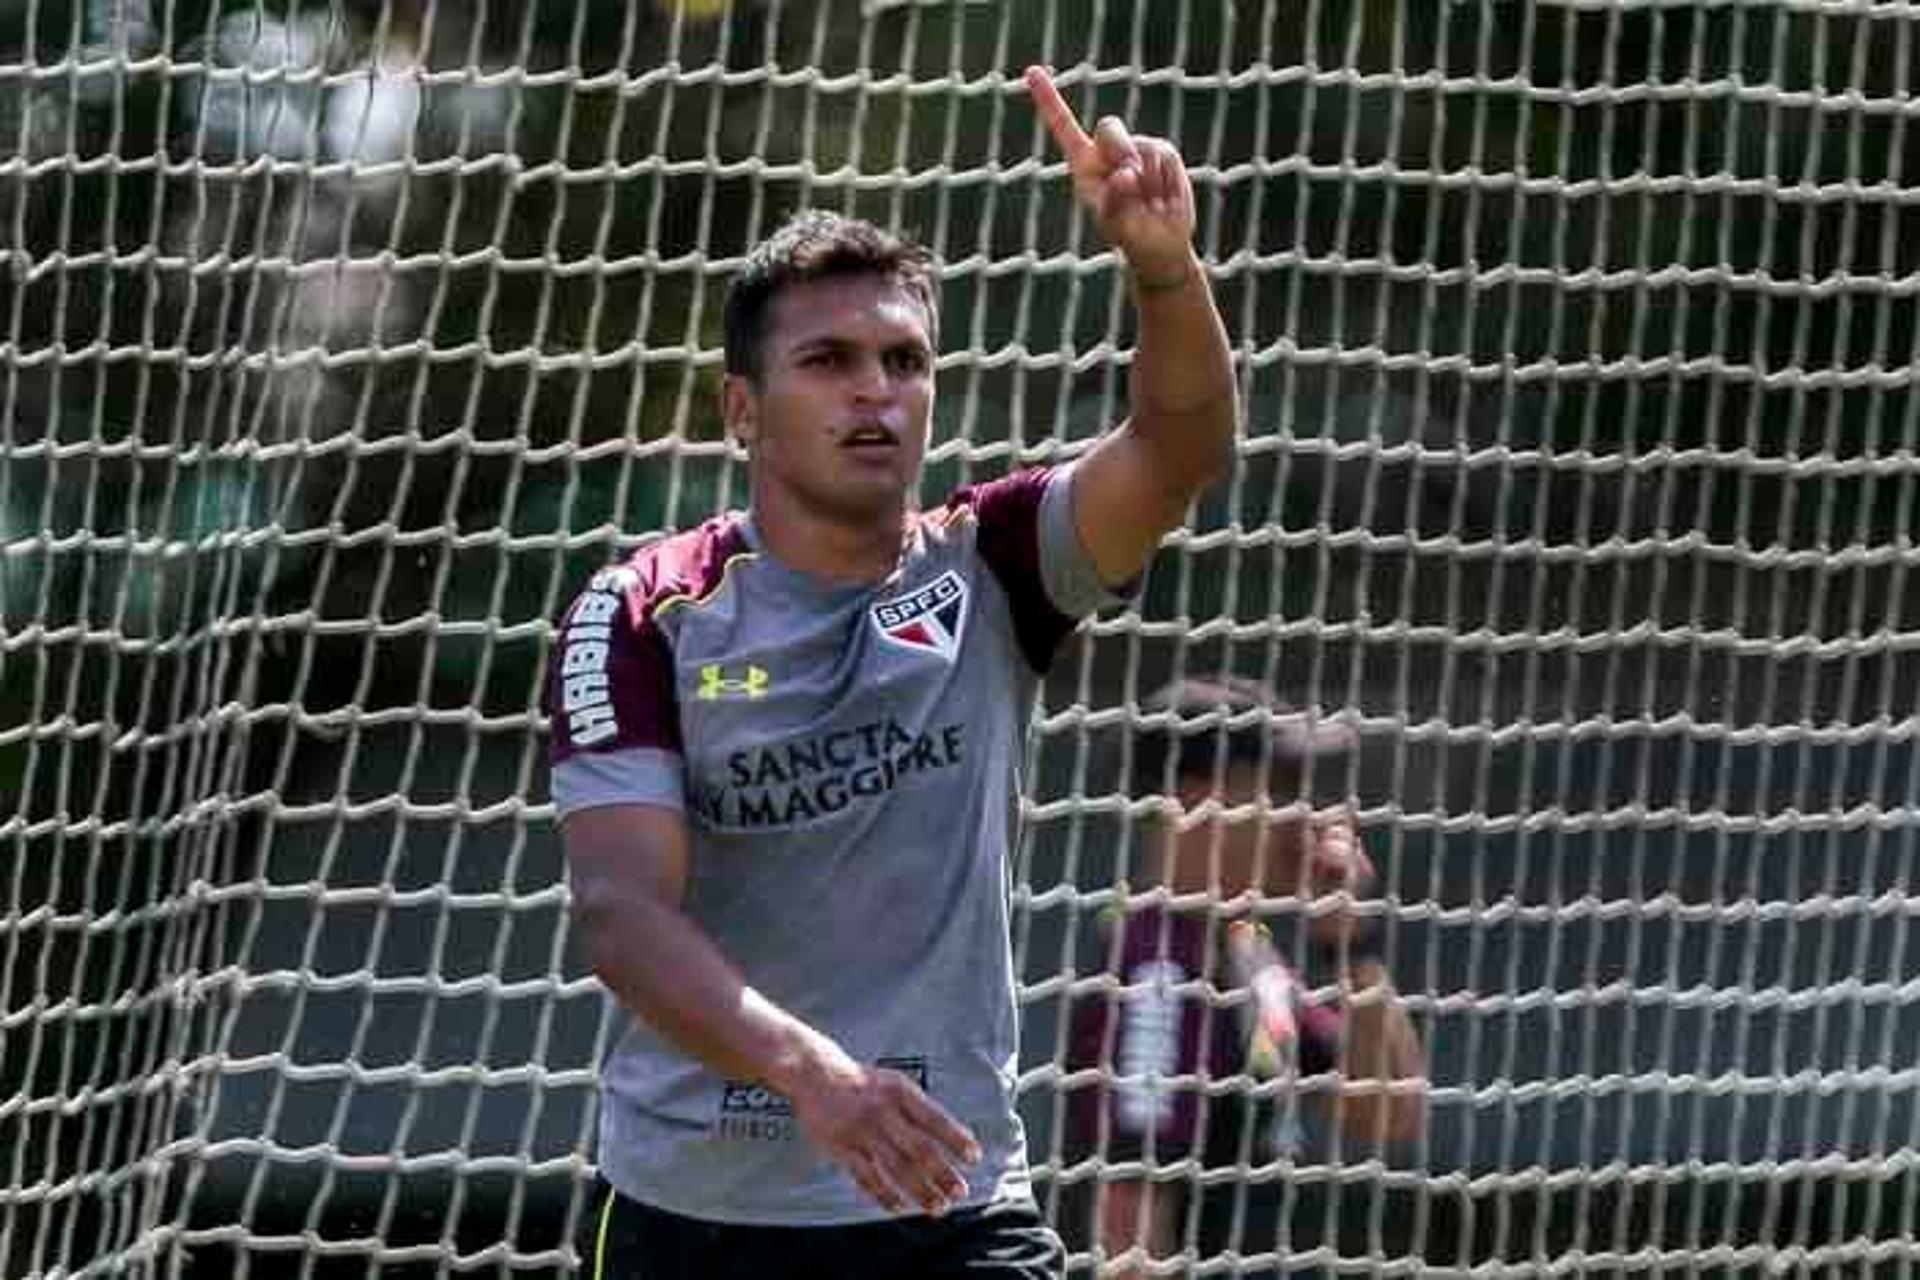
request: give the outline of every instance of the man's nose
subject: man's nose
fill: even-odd
[[[852,373],[853,393],[860,399],[868,401],[884,400],[891,397],[893,387],[881,360],[876,357],[862,357],[856,361]]]

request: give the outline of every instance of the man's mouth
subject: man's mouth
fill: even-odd
[[[892,449],[898,447],[899,439],[894,433],[882,427],[872,426],[865,426],[853,429],[841,438],[842,447],[860,450],[873,449]]]

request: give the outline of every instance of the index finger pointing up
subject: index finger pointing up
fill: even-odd
[[[1025,81],[1038,112],[1070,165],[1074,165],[1094,149],[1094,143],[1082,127],[1055,85],[1049,72],[1044,67],[1032,66],[1026,70]]]

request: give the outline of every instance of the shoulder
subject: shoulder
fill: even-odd
[[[732,565],[750,553],[743,515],[729,511],[688,530],[666,536],[642,546],[621,562],[602,569],[592,576],[574,607],[591,597],[613,598],[624,604],[628,622],[637,627],[681,605],[702,603],[720,590]]]
[[[1059,469],[1051,466],[1039,466],[1016,471],[998,479],[962,487],[949,496],[942,508],[927,518],[948,524],[958,524],[974,521],[990,522],[1011,519],[1036,519],[1041,500]]]
[[[956,489],[942,506],[920,515],[920,529],[930,543],[945,541],[973,549],[1022,603],[1046,604],[1043,573],[1044,545],[1042,511],[1053,479],[1067,473],[1050,466],[1032,466],[993,480]]]
[[[748,550],[743,517],[730,513],[642,546],[623,561],[596,571],[566,611],[551,659],[544,701],[553,729],[553,760],[563,766],[583,747],[598,753],[635,748],[678,752],[681,746],[674,678],[673,640],[661,617],[677,603],[703,601],[722,588],[730,565]],[[595,783],[588,792],[601,799],[615,793]],[[649,796],[678,794],[658,789]],[[573,800],[587,793],[575,788]]]
[[[957,490],[934,520],[944,521],[950,537],[986,565],[1004,592],[1018,646],[1033,673],[1045,673],[1064,638],[1107,597],[1073,528],[1070,500],[1073,465],[1030,467],[999,479]]]

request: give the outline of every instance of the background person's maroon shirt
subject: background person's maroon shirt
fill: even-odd
[[[1215,1006],[1196,981],[1227,987],[1229,969],[1220,951],[1225,926],[1209,926],[1205,916],[1150,906],[1119,916],[1108,939],[1108,967],[1131,992],[1098,992],[1073,1001],[1068,1069],[1100,1068],[1102,1081],[1073,1091],[1068,1102],[1067,1139],[1075,1159],[1098,1153],[1108,1161],[1143,1160],[1159,1166],[1198,1154],[1207,1166],[1236,1160],[1242,1126],[1251,1119],[1268,1131],[1273,1107],[1263,1104],[1247,1115],[1245,1092],[1257,1082],[1248,1061],[1249,1029],[1243,1006]],[[1296,1062],[1300,1077],[1330,1072],[1337,1063],[1342,1019],[1337,1009],[1303,1003],[1295,1008],[1298,1031]],[[1246,1089],[1208,1096],[1207,1083],[1245,1075]],[[1158,1086],[1116,1084],[1114,1079],[1151,1073],[1169,1079]],[[1272,1157],[1256,1143],[1255,1159]]]

